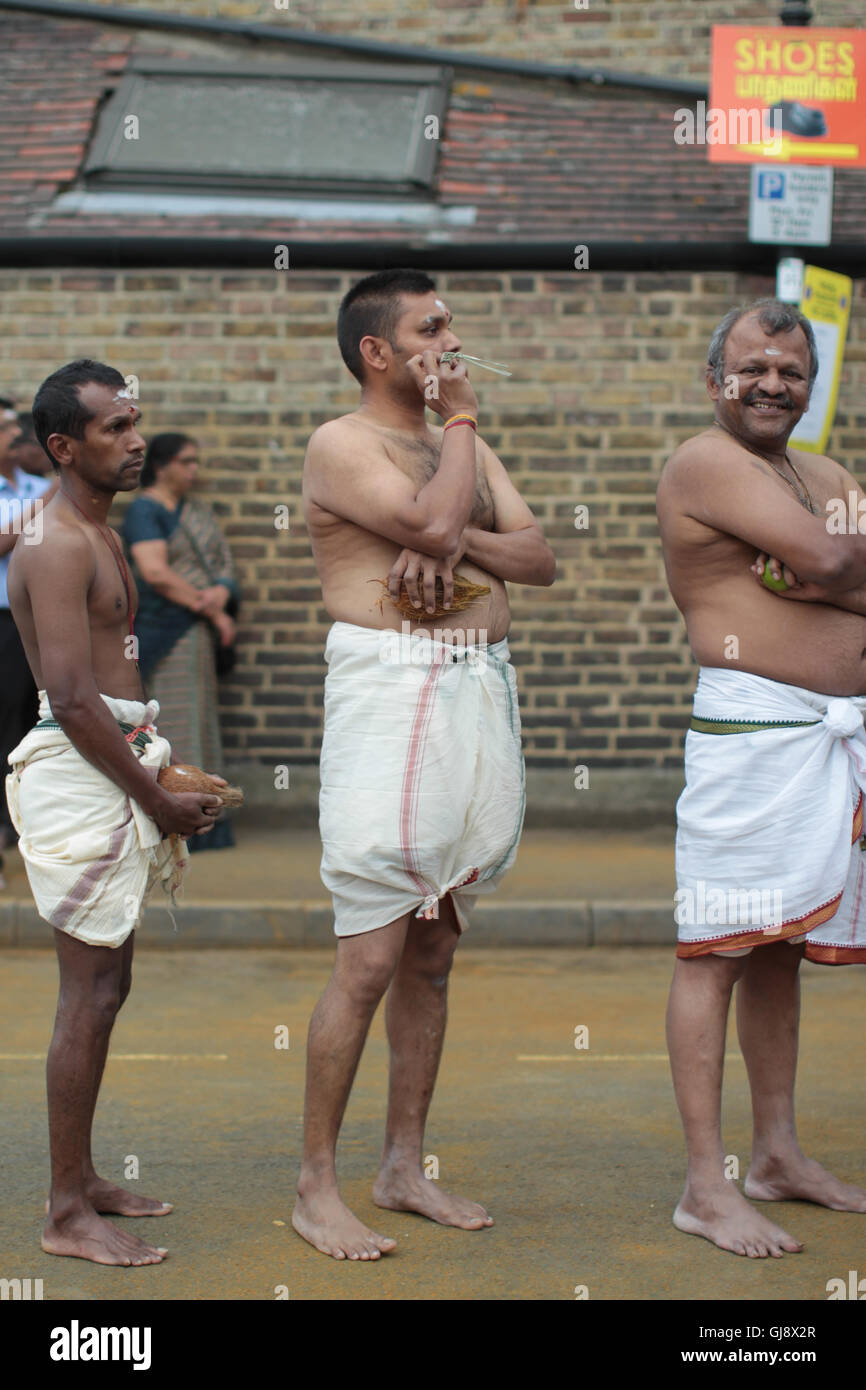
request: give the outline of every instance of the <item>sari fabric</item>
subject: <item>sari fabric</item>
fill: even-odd
[[[175,759],[215,773],[222,769],[223,755],[219,723],[216,665],[217,634],[209,621],[158,594],[141,576],[132,561],[140,596],[134,631],[139,639],[139,668],[149,697],[160,704],[160,727],[170,741]],[[122,531],[128,549],[139,541],[164,539],[167,547],[167,563],[180,576],[200,589],[221,582],[231,593],[225,610],[234,616],[239,605],[239,589],[234,578],[231,554],[211,510],[199,502],[186,497],[172,513],[153,498],[139,497],[128,508]],[[191,852],[235,844],[231,824],[223,811],[213,829],[203,836],[191,836],[186,845]]]
[[[226,611],[236,611],[239,599],[230,552],[211,510],[198,500],[183,498],[173,512],[153,498],[143,496],[133,500],[124,517],[122,532],[139,591],[139,605],[135,620],[135,631],[139,641],[138,658],[142,679],[146,680],[159,660],[168,654],[194,623],[208,623],[187,609],[162,596],[143,579],[132,558],[131,547],[141,541],[164,540],[167,547],[167,563],[178,575],[200,589],[219,582],[228,587],[231,597]]]

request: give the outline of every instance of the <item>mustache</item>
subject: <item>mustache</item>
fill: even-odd
[[[793,409],[793,402],[788,398],[781,400],[761,397],[759,396],[750,396],[745,399],[744,404],[749,405],[762,403],[786,409]]]

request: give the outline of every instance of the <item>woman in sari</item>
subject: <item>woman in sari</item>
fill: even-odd
[[[139,589],[139,606],[135,621],[140,671],[148,697],[160,702],[159,728],[171,744],[175,760],[220,773],[223,766],[219,723],[217,677],[233,665],[239,590],[234,578],[231,556],[211,509],[189,495],[197,476],[198,459],[195,441],[180,433],[163,433],[150,440],[141,477],[142,492],[129,506],[121,528]],[[231,824],[224,813],[212,830],[187,842],[190,852],[234,845]]]

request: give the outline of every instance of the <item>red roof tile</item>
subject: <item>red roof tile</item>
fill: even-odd
[[[564,240],[591,244],[593,240],[745,241],[748,215],[749,175],[748,168],[708,163],[706,146],[678,146],[673,139],[674,112],[685,103],[682,98],[623,89],[616,91],[497,76],[483,81],[454,80],[443,130],[433,194],[440,207],[475,207],[474,225],[437,231],[435,241]],[[183,235],[198,232],[284,241],[294,231],[336,239],[405,240],[407,224],[351,221],[321,221],[219,216],[118,216],[50,212],[57,194],[75,185],[102,96],[115,85],[139,41],[136,31],[73,20],[36,18],[0,11],[0,235]],[[866,217],[866,172],[843,170],[836,173],[834,240],[860,241]],[[158,47],[168,57],[188,56],[181,39],[167,34]],[[430,233],[412,226],[412,240],[423,245]],[[155,35],[148,33],[146,54],[156,55]],[[226,40],[226,56],[237,57],[236,41]]]

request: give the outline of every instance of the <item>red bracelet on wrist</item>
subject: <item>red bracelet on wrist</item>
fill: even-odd
[[[475,417],[468,413],[459,413],[449,418],[445,423],[444,430],[463,424],[470,425],[477,433],[477,421]]]

